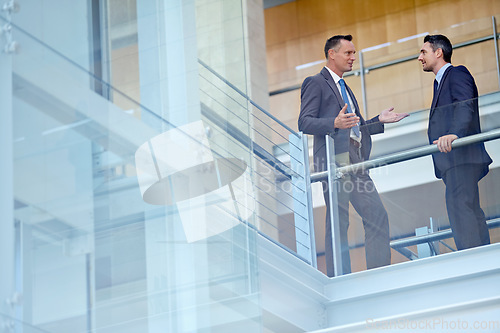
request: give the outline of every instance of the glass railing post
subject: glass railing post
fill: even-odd
[[[0,111],[0,146],[0,185],[0,212],[2,212],[0,223],[0,269],[0,284],[0,313],[11,315],[14,309],[5,301],[12,299],[14,292],[14,246],[14,238],[15,234],[14,227],[14,201],[13,184],[14,174],[12,158],[13,154],[13,114],[11,110],[13,109],[12,58],[12,54],[0,51]],[[6,40],[0,36],[0,46],[5,45]],[[0,322],[0,326],[4,323]]]
[[[326,134],[326,148],[328,175],[328,194],[330,219],[332,235],[332,243],[334,270],[334,276],[340,276],[344,274],[343,269],[340,234],[339,213],[339,203],[338,192],[339,181],[337,177],[337,168],[335,158],[334,139],[330,136]]]
[[[360,73],[361,85],[362,94],[363,110],[363,115],[365,119],[367,119],[368,111],[367,101],[366,86],[365,75],[368,71],[367,70],[365,74],[365,71],[363,56],[363,51],[360,51],[359,54]]]
[[[496,26],[496,20],[495,16],[492,16],[493,35],[494,41],[495,53],[495,57],[497,69],[497,74],[499,85],[499,89],[500,87],[500,60],[499,55],[498,38]]]
[[[426,243],[422,243],[417,245],[417,250],[419,259],[420,258],[424,258],[432,256],[432,251],[430,246],[430,242]],[[416,236],[420,236],[429,234],[429,230],[427,226],[423,226],[425,227],[416,228],[415,230],[415,234]]]
[[[439,231],[438,226],[438,224],[431,216],[430,221],[430,228],[429,233],[433,234],[438,232]],[[428,243],[433,245],[433,249],[434,255],[438,255],[440,254],[439,247],[439,243],[438,241],[434,241],[436,242]]]
[[[309,165],[309,153],[307,136],[299,132],[299,136],[292,134],[289,135],[291,163],[291,167],[294,172],[292,175],[293,190],[294,206],[294,216],[296,235],[297,253],[301,256],[309,260],[312,266],[316,268],[317,266],[314,229],[313,208],[312,204],[311,185]]]

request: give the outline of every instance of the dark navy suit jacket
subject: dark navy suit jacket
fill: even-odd
[[[479,119],[478,92],[474,79],[465,66],[450,66],[446,70],[442,78],[436,93],[434,94],[429,117],[428,136],[430,145],[435,140],[444,135],[451,134],[456,134],[459,138],[479,133],[481,132]],[[488,166],[492,161],[486,151],[483,143],[479,143],[458,148],[453,148],[451,152],[447,153],[443,153],[439,152],[432,155],[436,177],[440,179],[446,171],[454,166],[466,164],[478,164],[482,166],[483,170],[483,176],[488,173]]]
[[[326,170],[326,143],[325,136],[328,134],[332,136],[334,140],[335,153],[338,154],[349,152],[349,147],[350,129],[340,129],[334,128],[334,121],[338,114],[345,104],[335,83],[331,75],[327,69],[323,68],[319,73],[304,80],[301,89],[301,108],[298,121],[298,126],[299,130],[306,134],[314,135],[314,143],[313,147],[315,171],[322,171]],[[378,116],[365,122],[360,113],[357,101],[353,93],[347,85],[346,87],[355,108],[355,112],[360,118],[360,130],[362,134],[361,147],[361,155],[365,161],[368,159],[370,154],[372,144],[370,134],[382,133],[384,130],[384,125],[378,121]]]

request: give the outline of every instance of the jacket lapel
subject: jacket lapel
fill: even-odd
[[[445,81],[450,71],[453,67],[454,66],[449,66],[449,68],[447,68],[441,79],[441,81],[438,87],[438,89],[436,93],[433,97],[431,108],[430,116],[432,116],[438,102],[439,96]]]
[[[344,103],[339,91],[331,75],[327,69],[323,67],[323,68],[321,71],[321,73],[325,79],[327,83],[333,92],[336,97],[340,107],[343,107]]]

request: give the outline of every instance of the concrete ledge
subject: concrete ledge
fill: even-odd
[[[354,332],[383,328],[379,325],[399,323],[406,321],[413,325],[415,320],[427,322],[431,319],[441,320],[441,324],[454,323],[455,317],[471,322],[478,321],[493,321],[500,317],[500,287],[500,243],[441,255],[351,274],[330,279],[304,262],[263,237],[259,237],[259,269],[264,319],[271,318],[274,324],[287,325],[288,332]]]

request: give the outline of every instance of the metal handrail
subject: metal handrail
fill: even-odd
[[[437,145],[433,144],[412,149],[384,156],[379,158],[337,168],[337,179],[342,177],[345,174],[362,170],[367,170],[378,167],[392,164],[429,155],[433,153],[439,152]],[[500,129],[496,129],[490,131],[469,136],[457,139],[452,144],[452,149],[467,145],[494,140],[500,138]],[[328,176],[328,171],[323,171],[321,172],[311,174],[311,182],[314,182],[326,180]]]
[[[442,240],[445,239],[450,238],[453,236],[451,228],[446,230],[439,231],[423,235],[415,236],[402,239],[395,240],[390,242],[390,246],[395,249],[425,243]],[[500,227],[500,217],[486,222],[489,229],[493,228]]]
[[[285,179],[290,179],[294,176],[301,177],[284,163],[270,153],[244,133],[215,112],[202,102],[201,104],[201,111],[204,116],[219,127],[244,146],[253,152],[257,156],[273,168],[283,174]]]
[[[227,80],[221,75],[201,60],[199,58],[198,61],[203,67],[209,71],[227,85],[247,100],[251,104],[266,115],[288,131],[297,137],[300,137],[300,135],[273,115],[251,100],[249,96],[239,89],[233,84]]]
[[[497,76],[499,84],[500,87],[500,64],[499,51],[498,40],[499,34],[497,33],[496,24],[496,20],[495,16],[492,16],[493,34],[495,38],[494,39],[495,57],[497,68]]]
[[[416,158],[439,152],[437,145],[429,145],[385,156],[379,158],[341,167],[337,167],[335,159],[334,139],[329,135],[325,135],[326,143],[327,170],[322,172],[316,173],[311,175],[311,182],[320,181],[327,181],[329,190],[328,193],[332,243],[333,247],[332,251],[334,276],[344,275],[342,259],[342,247],[340,239],[339,220],[338,193],[337,193],[339,184],[338,179],[343,177],[344,174],[361,170],[365,171],[376,167],[383,166]],[[488,132],[473,135],[455,140],[452,144],[452,149],[467,145],[488,141],[500,138],[500,129],[496,129]]]

